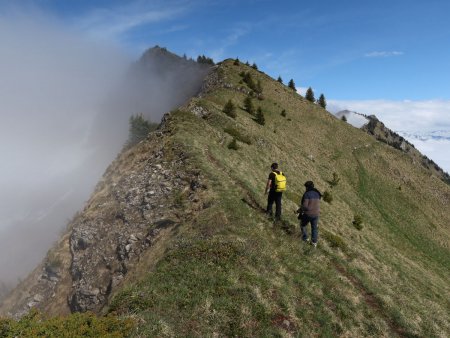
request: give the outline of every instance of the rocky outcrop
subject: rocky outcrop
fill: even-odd
[[[124,155],[108,170],[108,174],[98,188],[97,196],[90,201],[89,206],[82,216],[73,224],[70,239],[70,249],[73,257],[70,271],[73,281],[72,291],[68,300],[71,311],[99,311],[105,304],[111,291],[119,285],[127,273],[139,260],[143,252],[149,249],[157,241],[162,230],[171,229],[177,226],[180,222],[177,194],[185,194],[191,199],[198,187],[195,182],[198,178],[197,174],[186,171],[187,165],[185,155],[174,147],[168,149],[163,140],[163,133],[159,131],[151,135],[150,140],[139,145]],[[135,159],[139,162],[134,164],[131,170],[123,170],[130,164],[126,161]],[[167,151],[176,155],[171,161],[167,160]]]
[[[122,282],[127,274],[140,260],[143,254],[152,248],[160,239],[162,233],[169,233],[183,221],[185,209],[181,208],[183,201],[198,201],[197,194],[206,187],[201,182],[201,176],[197,170],[190,169],[189,160],[179,148],[165,138],[165,134],[170,133],[170,116],[166,114],[160,129],[150,134],[147,140],[120,154],[109,168],[82,212],[78,214],[70,224],[65,237],[65,244],[54,248],[40,267],[28,278],[26,292],[8,301],[7,311],[10,315],[21,316],[34,306],[48,312],[53,308],[55,313],[63,312],[63,307],[71,311],[100,311],[108,301],[108,297]],[[58,309],[54,307],[56,298],[65,299]],[[196,203],[187,203],[187,210]],[[62,257],[66,257],[63,263],[59,262]]]

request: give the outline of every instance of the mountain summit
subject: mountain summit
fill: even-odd
[[[404,153],[337,119],[321,107],[306,100],[291,89],[257,70],[234,60],[224,60],[207,74],[197,95],[163,117],[161,125],[143,141],[121,153],[107,170],[83,210],[74,217],[66,232],[49,252],[45,260],[2,304],[3,313],[24,314],[33,306],[49,314],[91,311],[135,320],[132,336],[300,336],[431,336],[444,337],[450,331],[449,310],[450,187]],[[300,242],[296,211],[307,180],[329,196],[322,204],[322,215],[319,221],[319,243],[317,249]],[[263,191],[272,162],[278,162],[288,181],[288,187],[283,196],[283,222],[274,222],[263,213],[266,201]],[[258,114],[249,108],[251,102]]]

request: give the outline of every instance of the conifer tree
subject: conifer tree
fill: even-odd
[[[244,107],[247,112],[252,115],[254,115],[255,111],[252,100],[250,96],[247,96],[244,101]]]
[[[129,134],[127,142],[127,145],[130,146],[134,145],[145,139],[150,131],[154,129],[154,125],[145,119],[142,114],[138,114],[130,117],[129,122]]]
[[[252,67],[253,69],[258,70],[258,68],[255,62],[254,64],[253,62]]]
[[[258,107],[256,114],[256,116],[255,121],[261,125],[265,125],[265,120],[263,112],[261,108],[262,107]]]
[[[237,150],[239,149],[236,139],[237,138],[233,138],[231,142],[229,143],[227,147],[229,148],[227,149]]]
[[[240,63],[240,62],[239,58],[236,58],[233,64],[235,65],[239,65]]]
[[[283,81],[280,75],[277,80],[279,83],[283,84]]]
[[[257,94],[262,94],[263,90],[261,80],[258,79],[257,83],[255,87],[255,89],[254,89]]]
[[[319,98],[318,103],[321,107],[325,109],[327,104],[326,101],[325,96],[324,98],[324,94],[321,94]]]
[[[296,89],[295,84],[293,79],[291,79],[288,84],[288,87],[295,91],[296,91]]]
[[[347,119],[345,115],[344,114],[341,118],[342,121],[347,122]]]
[[[245,65],[247,66],[251,66],[250,65],[249,61],[246,61]]]
[[[306,92],[305,97],[307,100],[313,103],[315,102],[314,92],[313,91],[311,87],[309,87]]]
[[[235,111],[235,106],[231,100],[231,98],[225,105],[223,109],[224,113],[233,118],[236,118],[237,115]]]

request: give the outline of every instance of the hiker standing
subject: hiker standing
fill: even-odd
[[[302,235],[302,241],[309,242],[307,227],[308,223],[312,224],[311,225],[311,244],[315,247],[317,246],[318,236],[318,222],[320,211],[320,201],[322,194],[314,187],[314,183],[312,181],[308,181],[304,184],[306,191],[303,195],[300,206],[298,210]]]
[[[286,178],[282,172],[278,168],[278,163],[272,163],[271,168],[272,171],[269,175],[265,190],[265,194],[269,193],[268,194],[268,200],[267,204],[266,213],[271,216],[273,215],[272,208],[274,201],[276,206],[275,217],[276,221],[281,219],[282,205],[281,207],[282,194],[286,189]]]

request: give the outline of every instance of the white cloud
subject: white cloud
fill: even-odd
[[[297,93],[303,96],[305,95],[308,88],[306,87],[296,87]]]
[[[450,132],[450,100],[431,100],[417,101],[405,100],[401,101],[379,100],[366,100],[362,101],[352,100],[328,100],[328,110],[334,113],[345,109],[369,115],[373,114],[389,128],[401,134],[413,134],[427,135],[437,131]],[[411,142],[422,152],[441,166],[445,171],[450,172],[450,140],[440,140],[421,138],[405,137]]]
[[[90,12],[81,18],[77,18],[74,24],[76,28],[87,33],[93,37],[111,40],[117,40],[125,33],[133,29],[143,25],[165,21],[173,19],[185,12],[186,8],[180,5],[163,8],[150,7],[148,4],[140,2],[132,2],[124,6],[113,8],[99,8]]]
[[[228,35],[217,44],[214,46],[221,46],[211,51],[210,50],[209,54],[215,61],[223,59],[228,48],[236,44],[242,36],[244,36],[250,32],[252,28],[248,25],[244,25],[246,26],[238,27],[234,28]]]
[[[373,57],[371,58],[379,57],[383,57],[400,56],[404,54],[405,53],[398,51],[375,51],[367,53],[363,56],[368,57]]]
[[[450,100],[437,100],[415,101],[407,100],[401,101],[379,100],[365,100],[361,101],[353,100],[334,100],[330,99],[328,102],[328,110],[336,112],[340,110],[346,109],[369,115],[375,115],[391,129],[397,131],[415,132],[420,131],[450,130]]]

